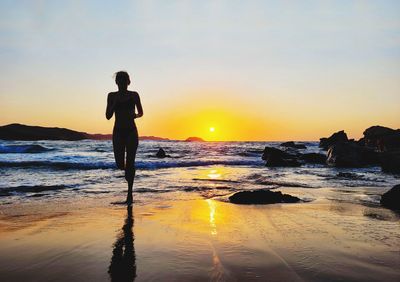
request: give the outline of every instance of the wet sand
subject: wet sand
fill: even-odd
[[[326,200],[295,204],[256,206],[235,205],[220,201],[200,198],[199,199],[175,201],[155,201],[146,204],[136,203],[131,210],[124,206],[110,204],[110,199],[99,201],[91,199],[67,202],[43,201],[39,204],[34,202],[17,205],[0,205],[0,281],[119,281],[124,277],[128,281],[210,281],[400,281],[400,227],[398,215],[386,209]]]

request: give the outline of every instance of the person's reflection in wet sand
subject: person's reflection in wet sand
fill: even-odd
[[[116,242],[114,243],[112,256],[108,272],[112,281],[134,281],[136,277],[136,260],[134,246],[134,242],[133,225],[134,223],[132,215],[132,206],[127,206],[127,215],[122,231],[118,234]]]

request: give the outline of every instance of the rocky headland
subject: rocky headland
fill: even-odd
[[[14,123],[15,124],[9,124],[4,126],[0,126],[0,139],[5,140],[33,141],[42,140],[59,140],[74,141],[87,139],[100,140],[112,140],[112,134],[92,134],[84,132],[81,132],[65,128],[54,127],[50,127],[32,126]],[[153,136],[140,136],[139,140],[167,141],[170,141],[170,139],[161,137]]]
[[[300,150],[307,147],[303,144],[297,144],[292,141],[280,144],[281,149],[266,146],[262,155],[262,159],[266,161],[266,166],[271,167],[295,167],[307,163],[323,164],[334,167],[342,167],[355,168],[369,166],[380,166],[384,172],[396,173],[400,173],[400,129],[397,130],[381,126],[372,126],[365,130],[363,136],[360,140],[349,139],[347,135],[343,130],[334,133],[329,137],[320,138],[319,147],[326,151],[326,155],[319,153],[301,153]]]

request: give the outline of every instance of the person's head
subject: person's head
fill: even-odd
[[[125,71],[120,71],[115,74],[115,81],[118,86],[123,88],[127,88],[131,81],[130,80],[129,74]]]

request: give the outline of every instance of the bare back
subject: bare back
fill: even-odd
[[[135,118],[142,115],[142,109],[139,96],[137,92],[127,91],[123,93],[119,92],[113,92],[109,93],[108,98],[108,103],[107,107],[112,107],[115,114],[115,119],[114,128],[119,128],[124,129],[135,128]],[[136,108],[139,114],[134,113]],[[110,106],[113,105],[114,107]]]

